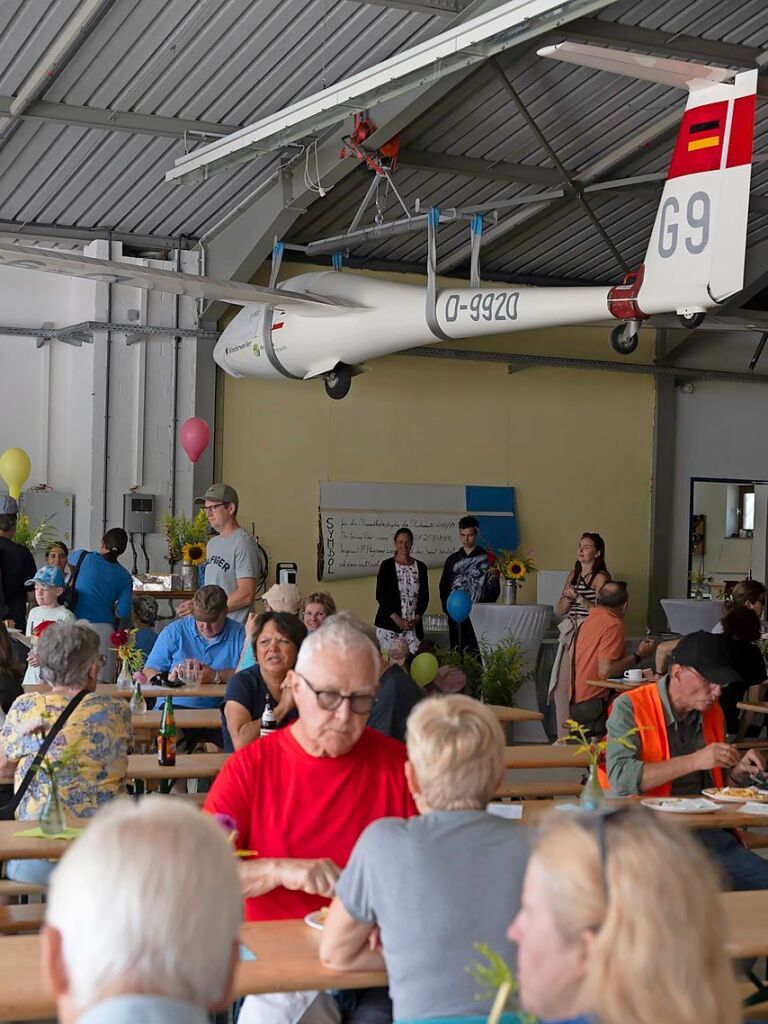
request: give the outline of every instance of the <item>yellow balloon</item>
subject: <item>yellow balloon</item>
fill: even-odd
[[[19,448],[8,448],[0,456],[0,474],[8,486],[10,496],[19,501],[22,487],[30,475],[31,469],[31,463],[29,457],[25,451]]]

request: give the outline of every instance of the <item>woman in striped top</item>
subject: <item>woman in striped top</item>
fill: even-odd
[[[605,544],[600,534],[587,532],[582,535],[579,544],[575,566],[568,577],[557,608],[559,615],[570,615],[580,623],[588,614],[591,608],[595,606],[596,597],[603,585],[611,578],[605,563]]]

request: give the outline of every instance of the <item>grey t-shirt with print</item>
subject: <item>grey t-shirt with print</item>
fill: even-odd
[[[517,913],[529,847],[528,830],[520,824],[480,811],[438,811],[405,820],[388,817],[374,822],[362,833],[336,886],[336,894],[349,914],[358,921],[379,924],[396,1021],[486,1014],[491,1005],[476,1001],[477,985],[465,968],[481,958],[473,943],[486,943],[513,965],[513,951],[505,932]]]
[[[220,585],[229,596],[237,587],[238,580],[244,577],[258,579],[260,572],[260,561],[255,541],[241,526],[227,537],[216,536],[207,541],[207,558],[205,568],[205,585]],[[251,607],[228,612],[228,616],[244,624]]]

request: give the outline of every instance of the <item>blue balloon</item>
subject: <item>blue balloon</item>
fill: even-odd
[[[446,606],[448,614],[458,625],[463,622],[469,617],[472,606],[472,600],[470,596],[466,591],[459,590],[451,593],[447,601]]]

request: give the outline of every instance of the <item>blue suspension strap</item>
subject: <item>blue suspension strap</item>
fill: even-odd
[[[470,224],[471,259],[470,282],[471,289],[479,289],[481,284],[480,275],[480,254],[483,225],[483,216],[479,212],[473,215]]]
[[[339,250],[332,253],[332,266],[334,271],[341,272],[343,265],[343,252]]]
[[[284,243],[276,240],[273,244],[269,285],[269,289],[274,289],[276,286],[284,251]]]
[[[433,335],[440,340],[450,340],[449,336],[443,331],[437,320],[436,307],[437,296],[436,273],[437,262],[436,251],[436,234],[440,219],[440,208],[432,207],[429,211],[427,217],[428,244],[427,257],[427,284],[426,307],[425,311],[427,324]]]

